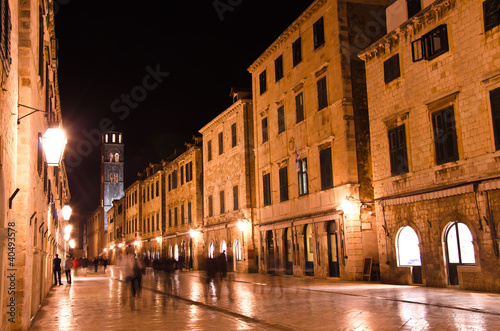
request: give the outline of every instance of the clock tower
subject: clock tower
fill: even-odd
[[[124,147],[122,133],[110,131],[102,134],[101,161],[101,205],[104,209],[104,231],[108,232],[108,219],[107,214],[112,205],[112,201],[121,199],[124,195]]]

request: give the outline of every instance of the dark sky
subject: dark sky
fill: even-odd
[[[123,132],[125,147],[125,188],[137,179],[137,173],[153,162],[158,162],[171,154],[175,148],[183,148],[184,144],[206,124],[231,105],[230,87],[251,87],[251,76],[246,70],[253,62],[314,0],[205,0],[199,1],[153,0],[56,0],[56,34],[59,40],[59,84],[64,125],[68,138],[66,161],[73,206],[82,214],[91,212],[99,205],[100,185],[100,133],[111,128]],[[214,9],[214,2],[233,10]]]

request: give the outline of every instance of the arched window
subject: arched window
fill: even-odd
[[[171,246],[169,246],[169,257],[172,258],[173,256],[173,247]]]
[[[119,153],[115,153],[114,158],[115,158],[115,162],[119,162]]]
[[[240,243],[238,239],[236,239],[234,243],[234,254],[235,258],[237,261],[241,261],[241,248]]]
[[[222,241],[220,247],[220,253],[223,253],[224,252],[226,256],[227,259],[227,246],[225,241]]]
[[[468,227],[463,223],[458,222],[454,222],[448,227],[446,234],[446,244],[448,255],[448,263],[475,265],[475,259],[473,242],[473,238],[471,233]]]
[[[179,248],[177,244],[175,246],[174,254],[174,258],[177,262],[179,258]]]
[[[212,241],[209,246],[209,250],[208,255],[209,258],[214,258],[215,249],[214,244]]]
[[[416,232],[409,226],[404,226],[399,232],[397,239],[398,266],[420,266],[421,264],[419,242]]]

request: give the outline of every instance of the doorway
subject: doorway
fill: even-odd
[[[266,234],[267,246],[267,260],[268,274],[275,274],[275,270],[274,251],[275,249],[274,244],[274,240],[272,230],[268,230]]]
[[[314,276],[314,253],[313,249],[314,249],[312,232],[312,228],[310,224],[306,225],[305,224],[304,234],[305,262],[305,275],[308,276]]]
[[[333,220],[328,223],[327,233],[328,249],[329,273],[329,277],[340,277],[338,249],[338,245],[337,226],[336,222]]]
[[[292,229],[290,228],[286,228],[285,231],[285,235],[284,237],[285,241],[284,246],[286,251],[284,252],[285,264],[285,274],[288,275],[292,275],[293,273],[293,250],[292,233]]]
[[[468,226],[460,222],[453,222],[447,229],[445,233],[446,259],[448,274],[448,285],[459,285],[458,272],[458,266],[475,266],[475,258],[473,242],[473,238]]]

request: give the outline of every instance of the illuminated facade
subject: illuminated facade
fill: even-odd
[[[499,173],[500,143],[500,35],[499,2],[490,0],[482,1],[411,1],[399,0],[391,3],[387,10],[388,34],[363,51],[360,56],[366,63],[373,169],[381,274],[384,282],[500,292],[498,276],[500,271],[498,239],[499,235],[500,189]]]

